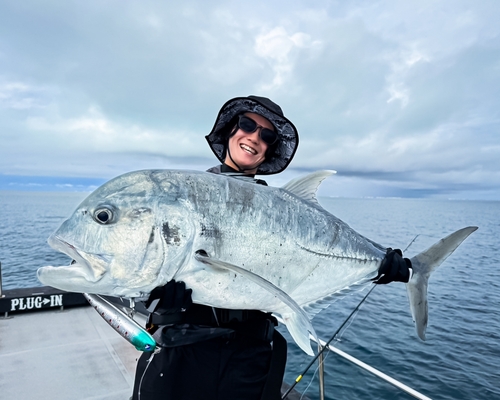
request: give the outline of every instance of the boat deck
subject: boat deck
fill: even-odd
[[[109,326],[93,308],[89,306],[81,294],[58,291],[52,288],[42,287],[7,291],[6,295],[0,296],[0,310],[5,316],[0,318],[0,398],[22,400],[68,400],[77,399],[128,400],[132,394],[134,377],[137,360],[141,353]],[[144,326],[145,318],[141,311],[142,304],[137,304],[138,310],[134,317],[137,322]],[[293,400],[300,399],[307,400],[294,390],[286,399]],[[119,299],[114,299],[116,305],[128,305]],[[288,385],[284,384],[281,390],[283,394]]]
[[[112,329],[106,323],[92,307],[75,307],[70,309],[41,311],[19,314],[6,318],[0,318],[0,399],[50,400],[93,399],[125,400],[131,397],[136,361],[141,353]]]

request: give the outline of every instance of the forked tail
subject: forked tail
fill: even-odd
[[[455,232],[437,242],[429,248],[411,259],[414,273],[410,281],[406,285],[412,315],[419,338],[425,341],[425,333],[428,321],[428,302],[427,298],[428,282],[430,275],[448,256],[452,254],[459,245],[472,233],[478,229],[477,227],[466,227]]]

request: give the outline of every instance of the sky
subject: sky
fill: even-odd
[[[218,163],[203,137],[211,131],[220,107],[230,98],[252,94],[268,97],[279,104],[300,132],[300,146],[289,168],[283,173],[265,178],[272,186],[281,186],[294,177],[321,169],[336,169],[337,174],[323,182],[319,195],[346,197],[403,197],[481,200],[500,200],[500,3],[496,0],[272,1],[251,1],[186,0],[179,2],[148,0],[67,1],[3,0],[0,4],[0,190],[89,190],[120,174],[134,170],[164,168],[204,170]]]

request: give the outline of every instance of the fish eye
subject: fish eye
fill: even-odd
[[[103,224],[107,224],[111,222],[112,222],[113,216],[113,212],[111,209],[107,208],[98,208],[94,213],[94,218],[98,223]]]

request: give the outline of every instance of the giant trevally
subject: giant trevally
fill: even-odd
[[[280,314],[295,341],[307,354],[312,354],[308,331],[314,332],[308,317],[316,312],[315,304],[330,296],[356,284],[368,283],[376,275],[387,249],[359,234],[342,221],[321,207],[316,198],[317,186],[333,172],[320,171],[292,181],[280,189],[225,176],[203,172],[176,170],[145,170],[124,174],[104,184],[87,197],[74,212],[47,241],[53,248],[66,254],[74,260],[68,267],[43,267],[38,270],[38,278],[43,283],[63,290],[143,299],[155,288],[173,279],[184,282],[192,291],[193,302],[216,307],[238,309],[255,309]],[[467,227],[452,234],[411,259],[415,273],[407,285],[412,314],[419,337],[424,339],[427,322],[427,290],[429,274],[444,261],[477,227]]]

